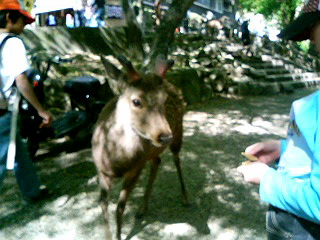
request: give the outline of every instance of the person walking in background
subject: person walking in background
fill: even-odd
[[[28,152],[28,148],[21,138],[18,131],[11,135],[11,129],[17,127],[14,120],[18,110],[12,106],[17,106],[19,91],[33,105],[43,119],[42,126],[50,126],[52,121],[52,117],[50,113],[46,111],[36,97],[32,87],[25,73],[30,67],[28,61],[25,47],[22,40],[18,36],[23,31],[26,24],[30,24],[36,20],[19,4],[18,0],[0,0],[0,41],[1,45],[0,52],[0,135],[0,189],[6,174],[7,168],[7,159],[10,137],[16,142],[15,160],[14,169],[16,178],[24,199],[27,202],[32,203],[48,196],[48,191],[46,187],[41,185],[34,166]]]
[[[243,22],[241,26],[241,38],[243,45],[244,46],[246,50],[245,55],[247,56],[250,51],[253,56],[253,54],[251,50],[251,41],[249,27],[249,21],[247,20]]]
[[[94,0],[92,6],[94,10],[95,17],[97,22],[97,26],[99,27],[101,26],[105,26],[105,20],[104,22],[105,14],[105,0]]]
[[[66,27],[71,28],[73,28],[75,25],[74,26],[75,22],[74,17],[71,13],[67,13],[66,16]]]
[[[269,208],[267,212],[267,227],[268,239],[273,240],[302,239],[309,240],[320,240],[320,127],[320,91],[318,90],[313,94],[293,102],[290,114],[290,121],[287,138],[284,140],[272,140],[264,142],[259,142],[246,148],[245,152],[256,156],[258,161],[247,165],[238,167],[238,171],[243,174],[245,181],[253,183],[260,184],[259,194],[261,199],[269,204]],[[301,15],[284,29],[279,35],[282,39],[297,41],[309,39],[314,43],[318,51],[320,51],[320,9],[319,0],[310,0],[304,7]],[[270,166],[276,163],[276,169]]]
[[[57,26],[58,24],[57,17],[55,15],[51,14],[50,13],[46,20],[46,26]]]
[[[84,13],[85,22],[85,26],[91,27],[95,24],[93,24],[93,20],[96,21],[93,18],[94,14],[93,10],[94,10],[92,7],[94,1],[92,0],[87,0]]]
[[[74,9],[74,27],[84,27],[86,22],[85,15],[86,0],[74,0],[73,11]]]
[[[244,46],[250,45],[251,43],[250,36],[250,32],[248,27],[249,25],[249,21],[247,20],[243,22],[241,26],[241,39]]]

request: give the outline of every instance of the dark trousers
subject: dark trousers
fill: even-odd
[[[266,221],[267,221],[266,225],[268,237],[269,240],[320,240],[320,225],[301,218],[289,213],[285,211],[270,205],[266,217]]]

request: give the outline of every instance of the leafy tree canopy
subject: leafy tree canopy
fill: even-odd
[[[286,25],[294,19],[296,13],[297,7],[302,5],[303,0],[240,0],[240,4],[242,8],[243,9],[249,12],[253,12],[258,14],[262,14],[267,19],[274,19],[278,20],[279,24],[281,27]]]

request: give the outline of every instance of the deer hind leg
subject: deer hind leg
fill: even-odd
[[[173,137],[174,138],[170,146],[170,149],[173,155],[173,158],[177,171],[181,187],[181,190],[183,199],[183,203],[184,205],[188,205],[189,203],[188,196],[184,181],[182,172],[180,160],[179,153],[181,149],[182,143],[182,125],[181,127],[181,131],[176,131],[180,133]]]
[[[106,240],[111,240],[112,238],[112,236],[110,230],[110,226],[108,210],[108,195],[110,191],[112,182],[112,178],[103,174],[104,173],[100,173],[99,176],[100,183],[101,189],[100,202],[102,210],[104,215],[105,225],[105,230]]]
[[[121,190],[116,211],[117,229],[117,240],[122,240],[121,239],[122,219],[126,204],[130,194],[132,191],[140,175],[142,168],[138,168],[140,169],[135,169],[126,174],[124,177],[122,190]]]
[[[146,213],[148,209],[149,201],[152,190],[153,184],[155,180],[159,167],[159,166],[161,162],[161,158],[159,157],[155,157],[157,158],[151,159],[151,161],[150,174],[148,180],[148,181],[145,192],[144,197],[143,203],[138,212],[136,216],[136,217],[140,218],[141,217]]]

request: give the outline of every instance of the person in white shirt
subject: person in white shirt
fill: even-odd
[[[18,36],[23,30],[26,25],[36,21],[27,11],[22,8],[17,0],[4,0],[0,2],[0,43],[9,35],[13,36],[2,43],[0,54],[0,89],[3,96],[2,100],[9,104],[1,104],[0,113],[0,189],[7,171],[6,166],[10,134],[12,114],[11,102],[15,102],[14,95],[14,86],[38,112],[39,116],[43,118],[42,127],[50,126],[52,121],[52,117],[50,113],[44,109],[42,105],[38,100],[28,79],[25,73],[30,66],[26,54],[26,50],[22,40]],[[28,153],[27,145],[22,141],[18,131],[16,135],[16,148],[14,169],[16,178],[24,199],[26,202],[33,203],[49,195],[47,188],[41,185],[35,168]]]

